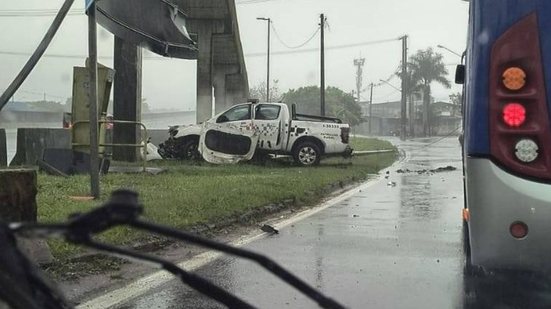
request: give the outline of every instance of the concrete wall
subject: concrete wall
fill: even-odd
[[[39,123],[54,122],[59,123],[59,126],[61,126],[63,117],[63,112],[47,112],[31,111],[27,112],[19,111],[0,111],[0,123],[15,123],[19,122],[34,123]]]
[[[7,164],[7,148],[6,137],[6,133],[5,129],[0,129],[0,167],[2,166],[6,166]]]
[[[17,151],[15,156],[9,166],[24,165],[35,165],[37,160],[42,158],[43,149],[50,148],[54,148],[71,149],[71,135],[69,129],[54,129],[32,128],[19,128],[17,134]]]

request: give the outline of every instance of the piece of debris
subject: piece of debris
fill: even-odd
[[[396,186],[396,182],[389,181],[391,182],[388,182],[387,186],[394,187]]]
[[[353,215],[354,218],[357,218],[361,216],[354,214],[356,215]]]
[[[448,172],[457,170],[458,169],[452,166],[447,166],[445,167],[441,167],[434,169],[429,170],[427,169],[418,170],[400,169],[396,171],[397,173],[401,174],[412,173],[416,173],[420,175],[422,174],[426,174],[431,175],[435,173]]]
[[[262,226],[261,229],[263,231],[266,233],[273,234],[279,234],[279,231],[273,227],[269,225],[266,224]]]

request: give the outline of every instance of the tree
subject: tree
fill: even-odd
[[[326,91],[326,115],[339,118],[352,126],[358,125],[363,122],[361,110],[361,106],[356,101],[353,95],[345,92],[338,88],[334,87],[328,87]],[[292,89],[283,95],[283,101],[289,105],[293,104],[297,104],[297,111],[300,113],[314,115],[320,115],[320,88],[317,86],[308,86],[296,89]]]
[[[459,113],[460,114],[462,114],[463,98],[463,94],[459,92],[452,94],[449,97],[451,102],[454,106],[455,111]]]
[[[412,74],[414,79],[418,79],[420,82],[420,86],[423,93],[423,132],[425,136],[429,134],[430,129],[429,116],[429,107],[431,95],[431,83],[436,82],[447,88],[451,88],[451,85],[447,78],[448,72],[444,63],[443,62],[443,57],[440,53],[435,53],[431,47],[425,50],[420,50],[414,55],[410,57],[410,62]]]
[[[266,89],[267,91],[266,82],[261,82],[255,86],[250,89],[249,93],[250,99],[258,99],[262,102],[267,102]],[[270,102],[279,102],[283,99],[278,84],[280,80],[273,80],[270,87]]]
[[[407,73],[405,77],[406,81],[406,97],[409,102],[409,107],[408,111],[410,124],[410,130],[409,134],[413,136],[415,135],[414,131],[414,127],[416,116],[416,110],[414,105],[415,103],[415,97],[418,91],[421,90],[421,80],[419,76],[415,72],[413,64],[408,62],[407,64]],[[402,78],[402,71],[396,72],[396,76]]]

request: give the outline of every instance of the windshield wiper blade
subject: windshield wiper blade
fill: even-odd
[[[199,292],[231,308],[238,308],[251,309],[255,307],[242,300],[238,297],[223,289],[200,276],[186,271],[175,264],[157,257],[123,249],[118,247],[98,242],[91,240],[87,240],[89,241],[77,243],[87,247],[139,260],[158,264],[165,270],[173,274],[183,282]]]
[[[176,275],[185,283],[202,293],[221,302],[231,308],[235,308],[237,303],[239,308],[254,308],[232,294],[196,275],[191,275],[174,264],[159,258],[148,256],[109,245],[92,241],[91,236],[104,232],[116,226],[125,225],[150,232],[188,242],[207,248],[219,251],[256,262],[283,281],[292,286],[306,296],[314,301],[322,308],[338,309],[346,308],[334,300],[324,295],[265,255],[232,246],[168,227],[143,221],[139,219],[143,211],[143,206],[138,203],[138,194],[128,190],[118,190],[113,192],[109,201],[102,206],[87,213],[72,216],[67,224],[51,225],[58,233],[60,229],[66,229],[63,233],[67,241],[78,244],[129,257],[159,264],[166,270]],[[22,232],[48,230],[48,224],[13,225],[15,231]]]

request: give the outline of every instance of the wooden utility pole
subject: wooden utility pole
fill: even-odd
[[[97,34],[96,11],[96,6],[95,2],[92,2],[89,7],[88,11],[89,43],[89,64],[90,76],[89,101],[90,105],[89,110],[90,136],[90,172],[91,194],[94,198],[99,198],[100,194],[99,173],[99,160],[98,137],[98,101],[97,58]]]
[[[401,38],[402,42],[402,70],[401,77],[402,75],[401,96],[401,123],[400,136],[401,140],[405,140],[407,135],[406,133],[407,129],[407,70],[407,40],[409,36],[405,35]]]
[[[321,38],[321,44],[320,49],[321,57],[321,71],[320,100],[320,111],[322,116],[325,116],[325,80],[325,41],[324,43],[325,35],[325,28],[326,18],[324,14],[320,15]]]
[[[412,93],[410,93],[409,100],[409,105],[408,110],[409,108],[409,123],[410,127],[409,129],[409,133],[412,138],[415,137],[415,111],[414,94]]]
[[[373,93],[374,84],[372,83],[371,82],[370,88],[370,92],[369,109],[369,123],[368,132],[371,136],[372,132],[372,123],[373,119],[372,114]]]

